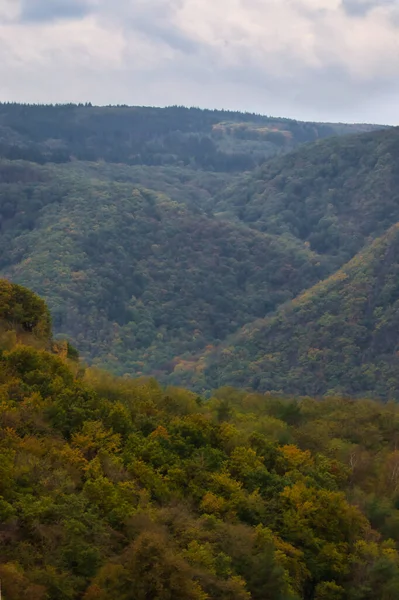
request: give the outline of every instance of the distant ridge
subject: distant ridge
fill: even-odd
[[[380,125],[315,123],[223,110],[207,110],[174,106],[165,108],[117,106],[99,107],[90,104],[36,105],[6,103],[0,105],[0,156],[11,159],[22,159],[41,163],[52,162],[60,163],[75,160],[98,161],[136,165],[175,165],[231,172],[251,169],[270,157],[291,150],[300,144],[335,135],[368,131],[384,127]]]

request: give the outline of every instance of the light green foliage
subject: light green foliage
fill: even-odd
[[[27,289],[5,280],[0,280],[0,319],[2,322],[2,329],[8,328],[13,329],[17,328],[26,332],[33,332],[39,337],[48,338],[50,331],[50,317],[48,309],[43,300]]]
[[[385,405],[367,400],[353,401],[332,397],[320,402],[307,398],[287,398],[273,394],[246,393],[229,388],[220,389],[208,403],[180,388],[162,388],[152,379],[119,379],[92,368],[86,372],[65,354],[48,352],[29,343],[36,335],[25,331],[25,345],[19,340],[0,355],[0,576],[5,600],[107,600],[114,597],[123,600],[342,600],[392,600],[399,589],[398,514],[398,461],[399,409],[393,402]]]

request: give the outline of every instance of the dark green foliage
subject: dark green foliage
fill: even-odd
[[[270,389],[322,395],[328,392],[377,396],[383,398],[397,397],[399,386],[397,377],[396,306],[397,251],[396,228],[369,250],[365,250],[373,239],[385,233],[399,218],[399,131],[393,130],[328,140],[304,147],[284,157],[270,161],[257,171],[217,196],[213,205],[214,211],[226,211],[254,229],[300,241],[323,257],[321,264],[331,272],[358,253],[355,261],[288,307],[279,309],[274,317],[248,325],[225,343],[201,353],[197,359],[185,364],[171,375],[170,381],[192,386],[201,391],[227,384],[239,385],[263,390]]]
[[[291,311],[280,308],[306,289],[330,275],[399,220],[399,140],[397,128],[368,132],[368,127],[316,125],[250,115],[173,107],[169,109],[75,106],[0,105],[0,130],[5,155],[14,160],[0,160],[0,274],[30,287],[47,298],[57,338],[67,338],[89,363],[107,367],[119,374],[153,374],[165,381],[192,386],[201,392],[224,383],[316,394],[332,391],[390,397],[397,393],[395,343],[389,331],[372,342],[377,321],[361,316],[374,302],[368,291],[381,285],[368,280],[362,306],[349,289],[345,307],[339,304],[339,315],[317,303],[316,312],[302,311],[293,329],[280,319]],[[226,171],[252,168],[261,157],[275,153],[277,145],[280,154],[249,174],[230,174]],[[377,308],[390,328],[395,326],[393,299]],[[318,138],[360,130],[367,133],[322,140]],[[229,406],[218,407],[221,422],[229,416]],[[286,151],[308,141],[314,141],[286,155]],[[15,159],[19,156],[30,157],[31,163]],[[314,331],[314,320],[323,324]],[[243,149],[246,160],[237,159]],[[263,323],[276,310],[277,316]]]
[[[135,107],[94,107],[90,105],[63,105],[51,106],[8,104],[0,104],[0,155],[12,160],[22,159],[43,164],[47,162],[62,163],[75,159],[87,161],[103,160],[112,163],[125,163],[131,165],[180,165],[219,171],[241,171],[253,168],[267,158],[281,152],[289,151],[298,144],[338,134],[372,130],[377,127],[370,125],[341,125],[308,123],[236,112],[204,110],[174,106],[167,108]]]
[[[201,358],[202,369],[199,376],[196,363],[190,364],[187,381],[195,381],[198,387],[207,389],[224,384],[245,386],[262,390],[281,390],[285,392],[315,395],[335,393],[397,399],[399,387],[398,327],[399,323],[399,225],[395,225],[388,232],[327,280],[310,289],[269,318],[246,327],[226,345]],[[179,371],[179,380],[184,379],[184,373]]]
[[[341,263],[351,258],[372,237],[380,235],[399,220],[399,128],[390,130],[340,138],[334,138],[307,145],[288,155],[268,161],[259,169],[226,188],[216,199],[213,208],[214,212],[227,211],[248,225],[259,230],[280,235],[291,235],[309,244],[314,251],[337,258]]]
[[[315,254],[292,240],[252,231],[245,226],[211,218],[192,200],[177,202],[165,194],[134,185],[135,171],[125,167],[110,167],[101,175],[98,167],[69,165],[40,167],[18,162],[3,162],[2,171],[10,182],[25,165],[24,182],[0,184],[0,213],[3,217],[3,234],[0,239],[2,273],[44,295],[49,303],[56,333],[69,338],[86,359],[111,367],[118,373],[169,372],[177,355],[195,351],[224,338],[248,321],[262,317],[281,303],[290,299],[328,272]],[[173,196],[180,198],[191,183],[179,183],[177,170],[169,174]],[[197,196],[209,197],[206,187],[220,184],[206,178],[203,190],[197,182]],[[157,172],[160,188],[168,173]],[[110,176],[123,180],[109,181]]]

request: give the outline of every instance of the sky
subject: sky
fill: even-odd
[[[306,120],[399,124],[399,0],[0,0],[0,100],[35,103],[76,102],[161,106],[180,105],[232,109]]]

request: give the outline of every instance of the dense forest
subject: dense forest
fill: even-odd
[[[241,392],[228,387],[217,390],[208,401],[188,390],[161,386],[153,379],[119,379],[80,363],[76,351],[66,342],[52,339],[46,304],[28,290],[3,280],[0,284],[0,574],[4,600],[150,600],[397,600],[399,585],[399,452],[399,405],[331,396],[319,401],[306,397]]]
[[[278,310],[273,316],[246,326],[226,343],[215,349],[211,348],[196,360],[177,363],[175,376],[179,382],[183,381],[199,389],[209,389],[225,384],[248,387],[259,390],[275,390],[306,395],[345,394],[398,400],[399,387],[399,224],[396,224],[385,234],[326,280],[318,284]]]
[[[72,166],[42,167],[16,162],[0,164],[1,188],[9,203],[3,205],[2,234],[0,238],[0,270],[13,280],[30,286],[47,297],[56,331],[69,336],[86,358],[105,364],[121,374],[170,370],[169,361],[183,352],[195,352],[235,331],[250,320],[260,317],[320,279],[326,271],[317,256],[302,244],[207,216],[200,209],[172,200],[166,194],[125,183],[105,181],[82,175]],[[22,184],[18,181],[21,171],[26,179]]]
[[[335,135],[376,129],[382,126],[310,123],[246,113],[179,107],[158,108],[144,107],[95,107],[90,104],[82,105],[25,105],[9,103],[0,105],[0,156],[10,159],[22,159],[43,164],[47,162],[62,163],[73,160],[86,161],[102,160],[112,163],[125,163],[131,165],[169,165],[186,166],[214,171],[241,171],[253,168],[271,156],[291,150],[299,144]]]
[[[212,209],[214,213],[238,220],[253,228],[278,235],[290,235],[309,245],[314,251],[332,256],[336,255],[340,261],[348,260],[371,239],[385,232],[388,228],[399,220],[399,128],[354,136],[337,137],[306,145],[287,155],[268,161],[257,170],[234,181],[213,197]]]
[[[395,246],[392,232],[384,237],[399,220],[399,129],[304,123],[255,115],[173,107],[166,109],[125,107],[59,106],[30,106],[0,104],[0,276],[29,287],[45,298],[50,310],[56,339],[68,339],[88,364],[109,370],[118,375],[153,375],[163,383],[186,386],[208,396],[213,389],[225,385],[298,394],[322,395],[329,392],[396,399],[399,389],[396,373],[396,342],[394,334],[384,335],[380,331],[395,330],[395,251],[382,252],[386,245]],[[196,154],[188,139],[211,140],[217,150]],[[279,146],[268,134],[278,131],[285,143]],[[253,162],[234,162],[241,154]],[[233,162],[218,162],[223,153]]]

